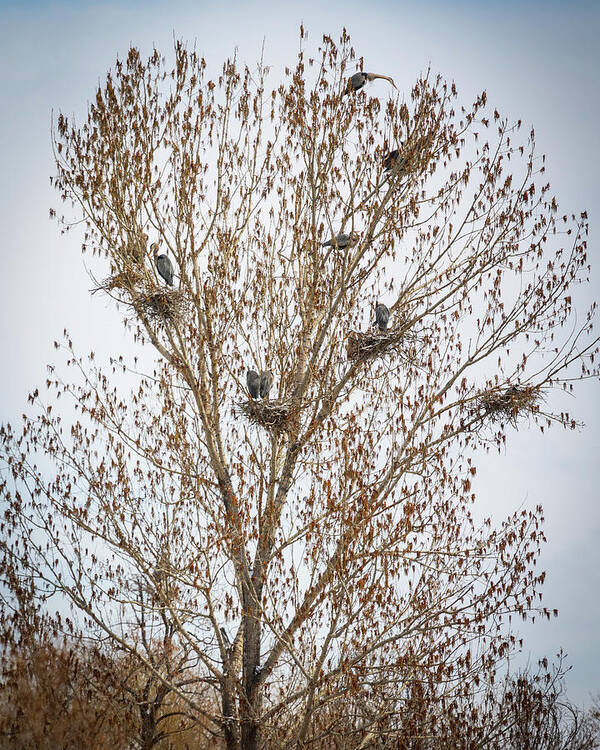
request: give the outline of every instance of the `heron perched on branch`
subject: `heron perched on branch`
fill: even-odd
[[[398,173],[405,172],[408,161],[407,156],[401,156],[401,152],[399,149],[395,149],[388,154],[383,160],[383,166],[385,171],[392,171],[398,164]]]
[[[363,87],[368,82],[370,82],[376,79],[383,79],[389,81],[394,88],[397,88],[392,78],[388,76],[360,71],[351,76],[347,81],[346,88],[343,95],[357,91]]]
[[[254,370],[248,370],[246,380],[248,390],[252,399],[257,399],[260,397],[261,383],[261,378],[258,373]]]
[[[359,234],[353,231],[349,234],[341,233],[334,238],[322,243],[322,247],[336,247],[342,250],[356,245],[359,239]]]
[[[260,377],[260,382],[259,391],[260,397],[264,399],[267,397],[272,384],[273,377],[271,369],[266,371],[261,372]]]
[[[159,274],[169,286],[173,286],[174,269],[171,261],[166,254],[158,254],[159,246],[156,242],[150,246],[153,252],[155,264]]]
[[[375,311],[376,323],[380,331],[386,331],[389,322],[390,312],[387,306],[382,303],[377,302],[375,307]]]

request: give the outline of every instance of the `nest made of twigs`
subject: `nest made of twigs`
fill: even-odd
[[[503,390],[496,389],[487,391],[481,394],[478,400],[483,416],[494,421],[505,420],[515,425],[519,417],[537,412],[541,394],[534,387],[513,385]]]
[[[402,324],[394,328],[383,331],[377,329],[366,332],[351,331],[348,336],[346,342],[347,355],[349,360],[354,361],[364,361],[390,353],[398,349],[401,344],[405,343],[408,329],[406,325]]]
[[[147,318],[158,318],[173,321],[178,321],[183,317],[187,309],[187,298],[184,292],[180,289],[168,287],[151,287],[138,290],[132,295],[132,306]]]
[[[158,319],[172,322],[181,320],[187,311],[188,305],[188,299],[185,293],[179,288],[157,286],[146,277],[134,270],[127,270],[115,274],[100,282],[92,289],[92,293],[99,291],[106,292],[122,303],[128,305],[141,315],[149,319]]]
[[[293,399],[257,400],[250,399],[237,405],[236,412],[243,415],[252,423],[260,426],[275,433],[280,433],[292,430],[296,422],[298,414],[298,408],[297,403]]]
[[[92,289],[92,293],[102,291],[110,293],[116,291],[125,291],[130,293],[135,289],[141,285],[144,280],[143,275],[133,270],[126,270],[112,275],[100,282]]]

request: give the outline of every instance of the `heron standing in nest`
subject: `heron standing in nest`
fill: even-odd
[[[387,306],[382,303],[377,302],[375,306],[375,311],[376,323],[380,331],[386,331],[389,322],[390,312]]]
[[[164,280],[168,286],[174,286],[173,282],[174,270],[172,263],[166,254],[158,254],[159,246],[155,241],[150,247],[153,252],[154,261],[159,274]]]
[[[343,96],[349,93],[352,93],[364,87],[367,82],[370,82],[376,79],[384,79],[391,83],[392,86],[397,89],[396,85],[391,77],[379,74],[360,71],[351,76],[347,81],[345,90]]]
[[[246,382],[249,393],[252,399],[257,399],[260,397],[261,385],[261,378],[258,373],[254,370],[247,370]]]
[[[259,391],[260,397],[264,399],[267,398],[270,389],[272,385],[273,377],[271,369],[260,373],[260,382]]]

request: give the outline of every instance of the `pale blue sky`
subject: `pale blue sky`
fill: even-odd
[[[147,51],[153,43],[168,52],[174,34],[197,43],[198,48],[216,68],[238,46],[240,58],[254,63],[265,38],[267,63],[273,66],[273,77],[296,57],[298,25],[302,20],[315,44],[324,32],[336,36],[345,25],[357,50],[373,69],[392,74],[399,88],[406,90],[428,64],[454,81],[467,102],[484,87],[492,106],[535,127],[539,151],[547,153],[548,176],[565,212],[588,210],[591,222],[589,254],[593,269],[593,286],[580,294],[582,305],[599,296],[600,280],[598,167],[600,101],[597,81],[600,68],[600,3],[479,3],[329,2],[325,8],[319,3],[243,2],[213,3],[197,2],[0,2],[0,142],[1,146],[0,219],[2,230],[0,293],[4,304],[0,324],[0,339],[5,356],[0,373],[0,420],[15,420],[25,408],[26,394],[45,378],[45,365],[54,358],[52,343],[67,325],[77,345],[107,354],[127,341],[117,316],[106,301],[89,295],[90,284],[79,252],[80,234],[60,237],[56,224],[48,220],[48,208],[59,204],[48,180],[53,171],[50,137],[51,109],[82,115],[96,85],[118,54],[123,55],[131,42]],[[569,411],[588,425],[582,433],[553,430],[543,436],[533,429],[510,433],[505,454],[486,457],[480,464],[478,487],[480,510],[499,519],[518,506],[545,505],[547,544],[541,565],[548,572],[545,605],[560,609],[559,620],[522,628],[532,660],[564,648],[573,667],[568,688],[578,702],[600,690],[600,516],[597,461],[600,455],[599,385],[588,381],[579,388]]]

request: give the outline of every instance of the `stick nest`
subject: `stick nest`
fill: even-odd
[[[539,411],[539,403],[542,397],[539,391],[532,387],[513,385],[502,391],[496,389],[485,392],[480,395],[478,401],[483,418],[488,418],[492,421],[506,420],[515,426],[519,417]]]
[[[184,292],[179,289],[166,287],[162,288],[157,287],[140,290],[132,295],[132,304],[134,308],[148,318],[157,318],[172,321],[178,321],[182,319],[188,310],[187,298]]]
[[[366,332],[351,331],[347,339],[346,346],[348,359],[352,361],[365,361],[397,351],[408,343],[408,325],[402,324],[395,328],[382,331],[378,329]]]
[[[122,271],[111,276],[102,284],[98,288],[107,291],[121,290],[130,291],[140,286],[144,280],[141,274],[133,270]]]
[[[260,400],[255,400],[251,399],[237,405],[236,409],[237,413],[243,415],[251,422],[277,434],[291,431],[297,422],[298,410],[297,402],[292,399]]]
[[[149,319],[158,319],[172,322],[181,320],[187,312],[188,306],[187,298],[184,292],[178,288],[156,286],[144,276],[134,270],[129,270],[112,275],[97,285],[91,292],[103,291],[113,296],[123,303],[128,305],[141,315]]]

